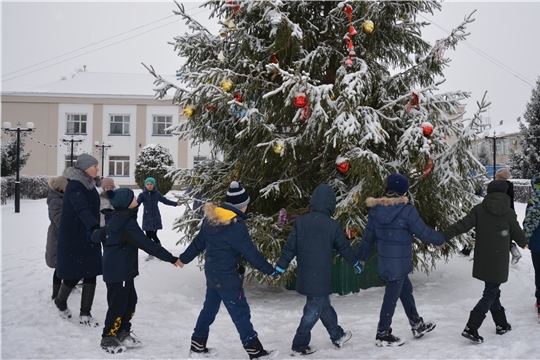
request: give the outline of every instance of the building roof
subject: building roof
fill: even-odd
[[[489,129],[484,131],[484,135],[487,131],[491,137],[495,131],[496,134],[501,136],[514,134],[519,133],[520,129],[520,122],[516,121],[512,121],[514,122],[505,122],[504,121],[502,125],[496,124],[492,124],[492,127]]]
[[[103,73],[97,72],[81,71],[72,77],[43,85],[15,90],[8,90],[2,91],[3,95],[27,95],[70,97],[129,98],[144,98],[155,99],[156,97],[154,89],[156,88],[154,76],[149,73],[141,74],[113,73]],[[166,80],[173,83],[177,83],[175,75],[161,75]],[[163,99],[168,100],[172,99],[176,89],[170,89],[167,94]]]

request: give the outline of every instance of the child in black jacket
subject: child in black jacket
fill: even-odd
[[[137,199],[131,189],[121,188],[114,191],[110,190],[105,192],[115,210],[105,210],[106,226],[92,233],[92,242],[103,242],[103,278],[107,287],[107,296],[108,308],[100,346],[106,351],[113,354],[125,351],[126,347],[135,347],[140,345],[140,341],[132,337],[130,333],[131,325],[130,321],[135,311],[137,296],[134,284],[134,279],[138,274],[138,248],[164,261],[170,262],[175,266],[179,266],[179,260],[165,249],[148,238],[137,224],[137,214],[138,206]]]

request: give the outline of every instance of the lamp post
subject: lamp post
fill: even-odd
[[[72,136],[71,135],[71,139],[61,139],[62,142],[66,145],[70,145],[70,165],[72,168],[73,164],[74,148],[76,149],[76,146],[84,141],[84,139],[76,139]]]
[[[493,133],[493,136],[488,136],[486,135],[485,139],[492,139],[493,141],[493,178],[495,181],[496,165],[497,143],[497,140],[501,140],[506,139],[505,134],[506,133],[501,133],[501,135],[499,136],[497,136],[495,130]]]
[[[4,122],[3,127],[3,132],[12,136],[16,133],[16,170],[15,193],[15,213],[20,213],[20,145],[21,133],[23,137],[29,133],[35,131],[34,125],[31,121],[26,124],[27,128],[21,128],[20,122],[18,122],[16,127],[12,128],[10,122]]]
[[[96,141],[95,143],[95,147],[99,149],[101,156],[102,175],[101,178],[103,179],[104,175],[103,177],[105,167],[104,162],[104,157],[108,149],[109,149],[113,146],[109,143],[107,146],[103,141],[101,145],[100,146],[99,141]]]

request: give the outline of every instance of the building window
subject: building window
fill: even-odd
[[[66,114],[67,116],[67,127],[66,134],[85,134],[87,133],[86,129],[87,125],[87,115],[85,114]]]
[[[153,116],[153,130],[152,135],[165,135],[165,129],[171,126],[172,124],[172,116]]]
[[[206,160],[207,157],[205,156],[194,156],[193,166],[194,165],[196,165],[201,163]]]
[[[503,154],[508,154],[509,152],[510,143],[508,139],[504,139],[503,144]]]
[[[109,176],[129,176],[129,166],[130,168],[129,156],[109,156]]]
[[[65,168],[76,165],[77,157],[79,156],[75,155],[73,157],[73,165],[71,165],[71,155],[66,155],[65,160]]]
[[[110,118],[110,134],[127,135],[129,135],[129,130],[130,116],[128,115],[111,115]]]

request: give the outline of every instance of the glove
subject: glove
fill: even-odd
[[[360,261],[356,261],[356,263],[354,265],[354,271],[356,275],[361,274],[362,270],[362,268],[359,262]]]
[[[273,271],[269,276],[270,276],[275,280],[279,279],[282,274],[283,274],[285,270],[277,266],[276,266]]]
[[[92,243],[93,243],[92,239],[92,235],[95,231],[99,229],[99,225],[94,225],[92,228],[86,231],[86,238],[87,242]]]

